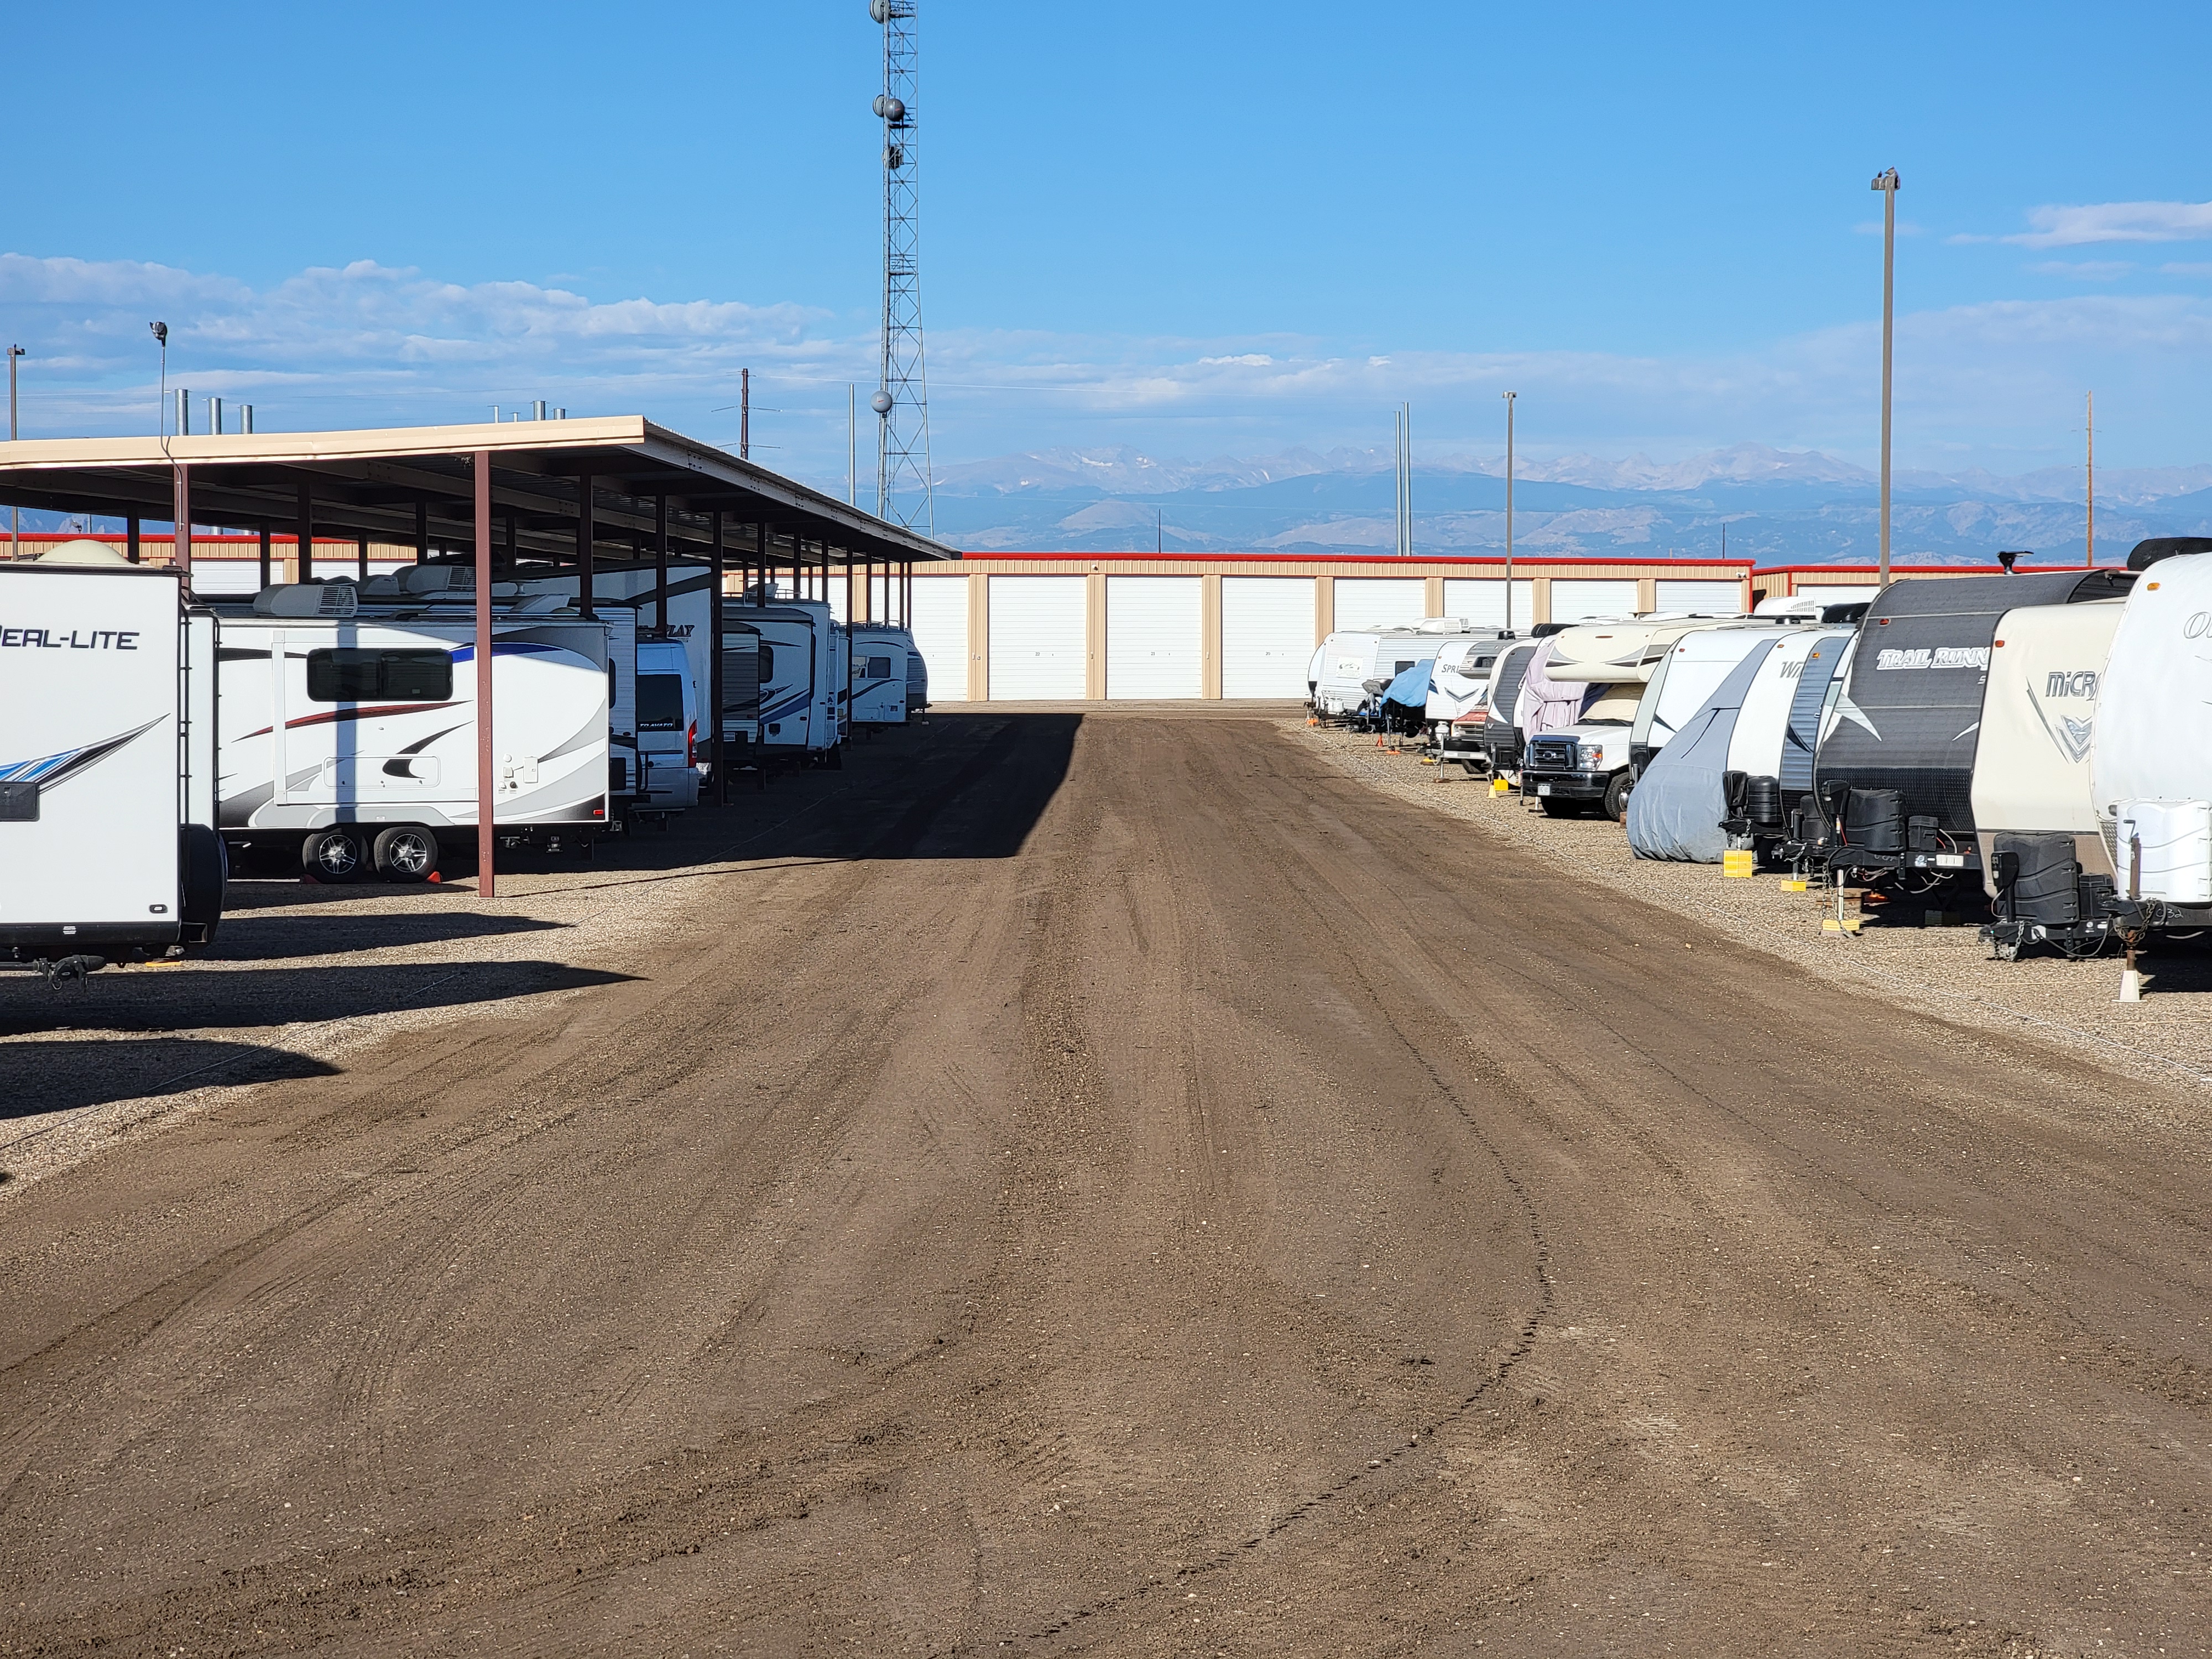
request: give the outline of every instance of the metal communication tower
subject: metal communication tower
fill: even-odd
[[[869,0],[869,15],[884,28],[884,86],[873,106],[883,128],[884,228],[884,285],[879,387],[871,404],[879,417],[877,516],[934,536],[925,362],[919,276],[918,166],[915,97],[917,82],[917,0]]]

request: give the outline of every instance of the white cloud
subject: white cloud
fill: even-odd
[[[2212,239],[2212,203],[2132,202],[2080,205],[2045,205],[2031,210],[2027,216],[2033,230],[2002,239],[2008,241],[2029,247],[2045,248],[2117,242],[2152,242]]]
[[[305,271],[265,288],[154,264],[0,255],[0,313],[34,356],[24,364],[25,434],[146,431],[154,421],[155,357],[146,322],[169,322],[171,383],[256,404],[264,430],[469,420],[540,396],[579,413],[638,412],[710,441],[734,442],[738,370],[753,370],[757,453],[781,471],[843,483],[848,382],[872,386],[876,350],[872,316],[845,318],[804,304],[594,298],[567,289],[519,282],[459,285],[368,262]],[[1566,349],[1480,352],[1373,349],[1372,343],[1275,336],[1193,339],[939,328],[929,335],[933,450],[941,463],[1066,446],[1091,451],[1133,442],[1160,453],[1279,453],[1295,446],[1382,445],[1395,405],[1410,398],[1423,451],[1503,442],[1502,391],[1518,390],[1520,444],[1530,459],[1580,452],[1681,455],[1752,441],[1869,460],[1877,429],[1878,323],[1870,319],[1716,352],[1636,355]],[[2118,445],[2131,418],[2146,435],[2127,456],[2136,465],[2193,463],[2198,389],[2212,369],[2212,297],[2196,292],[2006,301],[1899,316],[1897,356],[1899,463],[2019,471],[2070,456],[2081,387],[2094,385]]]
[[[2079,280],[2101,282],[2117,280],[2136,269],[2130,261],[2040,261],[2027,267],[2032,272]]]
[[[2191,262],[2167,262],[2158,267],[2161,274],[2196,277],[2212,276],[2212,263]]]

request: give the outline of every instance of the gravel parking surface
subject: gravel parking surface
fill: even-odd
[[[1974,1030],[2051,1042],[2124,1074],[2148,1080],[2212,1085],[2212,953],[2189,943],[2162,943],[2140,955],[2148,983],[2142,1003],[2118,1003],[2121,958],[2117,950],[2100,958],[2075,962],[2041,953],[2010,963],[1996,960],[1976,933],[1977,915],[1960,908],[1963,924],[1925,926],[1927,904],[1899,900],[1884,915],[1871,910],[1856,936],[1822,933],[1821,920],[1833,912],[1828,891],[1784,892],[1782,872],[1763,872],[1751,878],[1724,878],[1718,867],[1637,859],[1620,825],[1596,816],[1555,820],[1518,795],[1500,796],[1455,766],[1426,765],[1416,750],[1391,754],[1370,736],[1306,724],[1303,717],[1279,723],[1294,740],[1378,789],[1534,854],[1558,867],[1562,879],[1589,880],[1685,916],[1824,977]],[[1807,1007],[1807,1038],[1849,1051],[1849,1035],[1823,1025],[1818,1006]]]

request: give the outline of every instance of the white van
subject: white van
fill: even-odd
[[[176,573],[128,564],[95,544],[77,564],[67,543],[41,561],[0,564],[0,962],[35,964],[56,958],[78,973],[100,967],[103,955],[167,951],[212,939],[221,915],[227,867],[215,826],[217,653],[214,618],[204,611],[186,611]]]
[[[635,645],[635,738],[640,772],[632,816],[653,816],[665,826],[666,815],[697,805],[700,696],[684,641],[662,639],[641,639]]]

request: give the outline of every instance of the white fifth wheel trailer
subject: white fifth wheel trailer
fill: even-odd
[[[126,952],[169,952],[212,939],[221,915],[226,870],[215,823],[216,656],[214,617],[185,607],[176,574],[126,563],[94,543],[88,552],[65,544],[40,561],[0,564],[0,963],[60,964],[78,975]]]
[[[750,598],[725,600],[725,637],[743,627],[757,636],[758,708],[750,722],[725,713],[726,742],[742,737],[763,759],[789,758],[836,766],[842,764],[840,705],[844,687],[843,629],[834,623],[829,605],[818,601],[777,599],[760,605]]]
[[[220,827],[234,850],[256,855],[276,850],[320,880],[426,880],[437,868],[443,848],[472,847],[479,817],[474,623],[459,606],[425,606],[415,614],[357,611],[351,587],[335,584],[270,587],[246,610],[222,612]],[[495,825],[502,842],[588,846],[608,826],[610,787],[608,624],[547,609],[545,597],[494,615]]]

